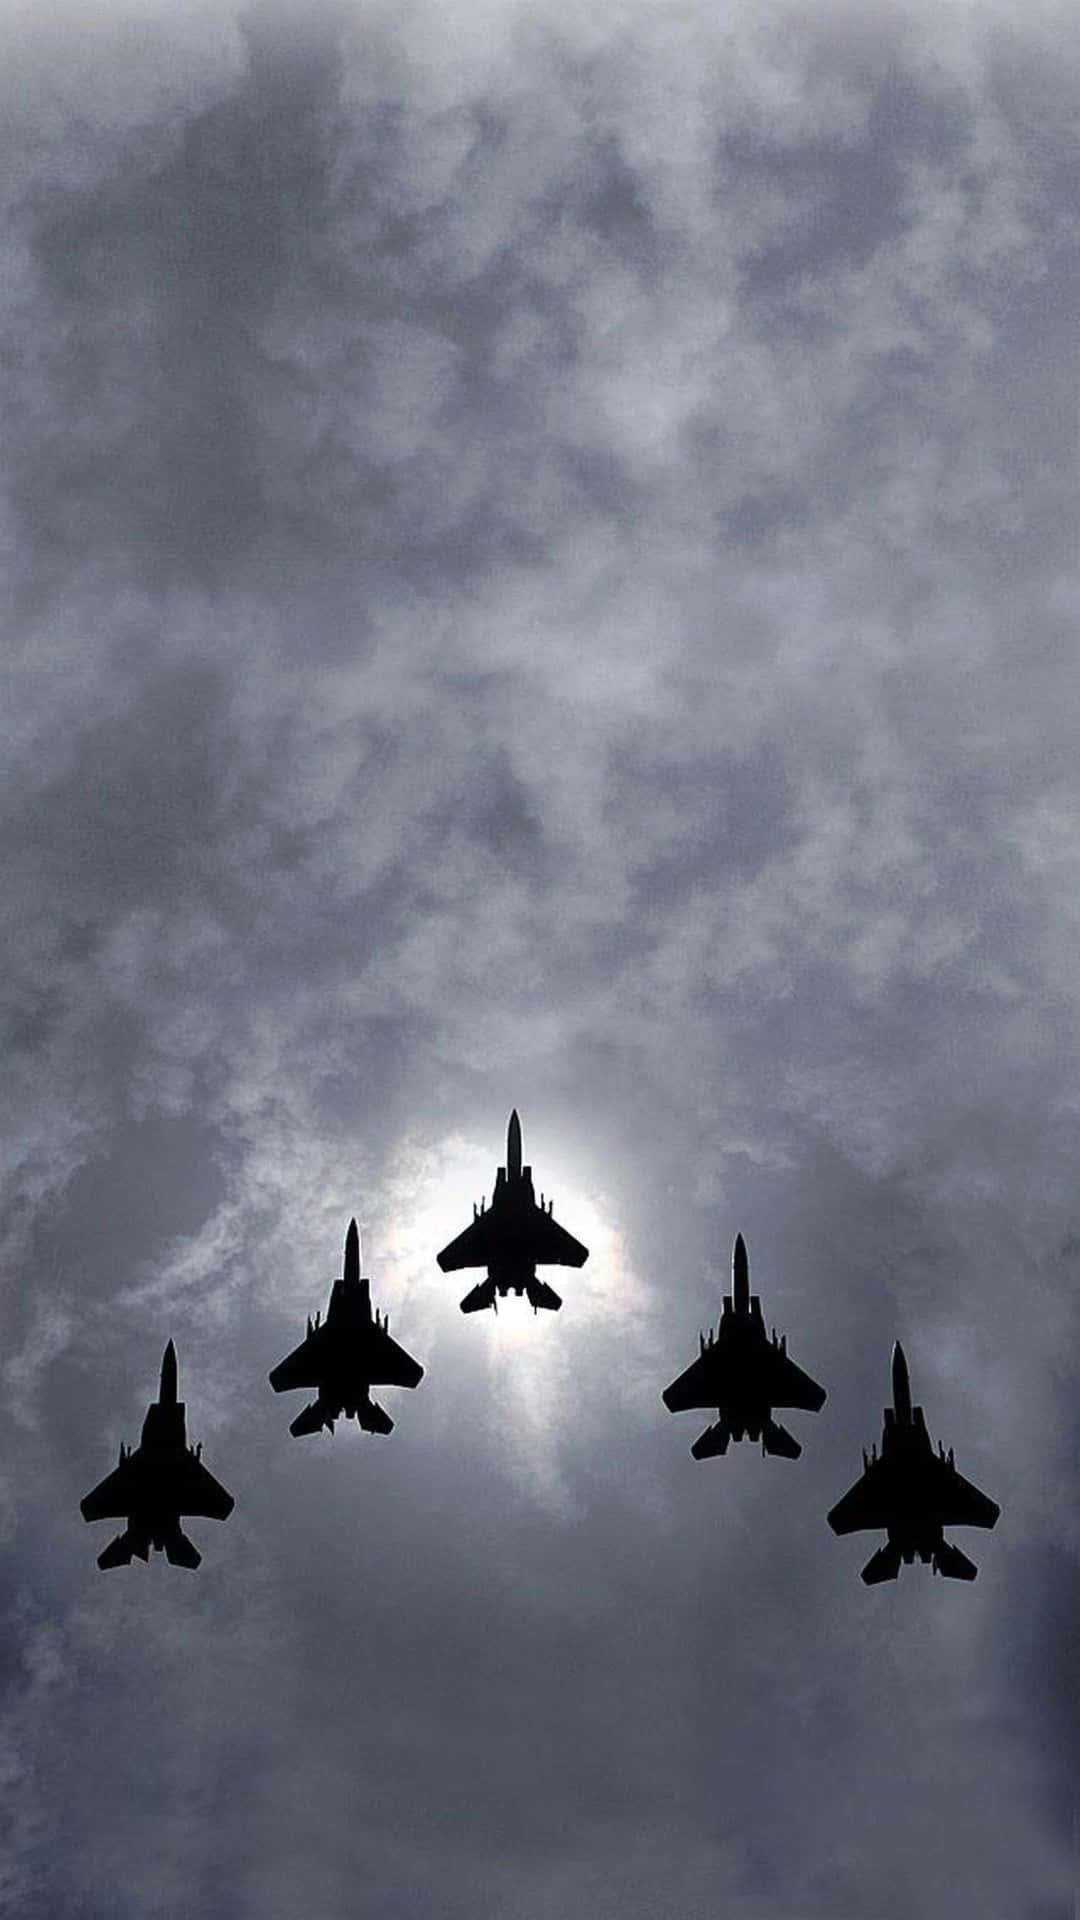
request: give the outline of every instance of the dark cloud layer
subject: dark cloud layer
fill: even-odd
[[[14,16],[4,94],[2,814],[3,1720],[6,1838],[0,1900],[20,1915],[478,1914],[501,1920],[648,1915],[1063,1920],[1072,1910],[1076,1697],[1077,840],[1075,31],[1051,12],[630,8],[592,22],[565,8],[415,8]],[[1004,1507],[970,1592],[906,1571],[893,1593],[862,1589],[860,1542],[835,1542],[822,1520],[876,1432],[899,1334],[932,1430]],[[700,1467],[658,1397],[715,1314],[739,1226],[769,1314],[831,1396],[796,1467],[743,1454]],[[161,1565],[100,1577],[77,1503],[137,1427],[171,1333],[194,1438],[238,1501],[191,1579]],[[377,1299],[428,1371],[387,1442],[352,1432],[296,1444],[264,1376],[325,1296],[355,1210]],[[490,1184],[513,1103],[541,1184],[593,1250],[556,1320],[465,1321],[432,1256]]]

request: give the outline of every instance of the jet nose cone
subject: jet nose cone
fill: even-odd
[[[358,1280],[360,1273],[360,1238],[358,1225],[354,1216],[350,1221],[346,1236],[344,1262],[344,1276],[346,1280]]]
[[[892,1367],[893,1403],[898,1419],[903,1422],[910,1420],[911,1414],[911,1399],[909,1375],[906,1359],[900,1342],[896,1341],[893,1348]]]
[[[739,1231],[734,1242],[732,1260],[732,1294],[735,1313],[748,1313],[750,1305],[748,1256],[744,1236]]]
[[[520,1175],[522,1164],[522,1141],[519,1115],[515,1107],[511,1114],[508,1127],[507,1144],[507,1170],[508,1176]]]
[[[161,1370],[159,1393],[159,1402],[163,1404],[175,1404],[177,1396],[178,1364],[174,1341],[170,1338],[164,1351]]]

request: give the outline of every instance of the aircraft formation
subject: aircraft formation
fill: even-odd
[[[916,1557],[946,1577],[974,1580],[978,1568],[943,1535],[945,1526],[994,1527],[1000,1507],[956,1470],[952,1452],[931,1445],[922,1408],[913,1404],[906,1358],[898,1341],[892,1355],[892,1405],[885,1408],[881,1450],[863,1451],[863,1473],[826,1516],[834,1532],[885,1531],[887,1538],[861,1570],[865,1585],[894,1580]],[[725,1295],[717,1331],[699,1335],[699,1354],[661,1395],[671,1413],[702,1409],[718,1414],[689,1449],[697,1461],[725,1455],[730,1443],[751,1439],[767,1454],[794,1460],[802,1453],[801,1443],[773,1417],[777,1409],[817,1413],[827,1393],[788,1356],[785,1334],[766,1333],[759,1295],[751,1294],[747,1245],[739,1232],[733,1249],[731,1294]],[[170,1338],[163,1357],[158,1399],[148,1407],[138,1447],[120,1447],[119,1465],[80,1502],[85,1520],[124,1519],[127,1526],[97,1557],[105,1571],[162,1549],[171,1563],[195,1569],[202,1555],[180,1526],[187,1516],[226,1520],[235,1502],[186,1440],[185,1404],[178,1399],[177,1352]],[[268,1374],[275,1392],[314,1389],[316,1397],[290,1422],[294,1438],[334,1429],[337,1418],[354,1418],[365,1431],[389,1435],[395,1422],[372,1397],[373,1386],[417,1387],[424,1368],[390,1336],[388,1317],[372,1308],[370,1279],[361,1275],[360,1233],[353,1219],[346,1233],[343,1276],[333,1282],[325,1316],[308,1317],[305,1339]],[[474,1220],[436,1256],[442,1272],[480,1267],[486,1274],[459,1302],[463,1314],[493,1308],[512,1290],[535,1309],[559,1310],[562,1298],[535,1273],[539,1265],[583,1266],[589,1250],[554,1220],[551,1200],[535,1197],[531,1167],[523,1164],[520,1121],[516,1109],[509,1118],[505,1167],[499,1167],[491,1205],[474,1207]]]

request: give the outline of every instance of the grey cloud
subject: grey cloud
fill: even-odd
[[[628,15],[620,33],[588,20],[441,18],[421,7],[403,18],[161,20],[141,41],[119,104],[109,28],[21,53],[39,144],[22,147],[13,184],[7,539],[12,571],[4,912],[5,1551],[8,1555],[15,1908],[432,1911],[532,1920],[557,1911],[827,1915],[1063,1912],[1069,1739],[1073,1307],[1075,752],[1071,677],[1069,71],[1024,23],[1008,80],[997,24],[936,21],[933,61],[904,32],[846,19]],[[894,1596],[868,1595],[822,1518],[877,1431],[895,1335],[904,1337],[931,1428],[1005,1508],[970,1595],[905,1574]],[[481,1328],[462,1320],[423,1235],[482,1150],[487,1184],[513,1102],[542,1184],[610,1231],[552,1326]],[[719,1305],[735,1226],[744,1226],[766,1309],[831,1394],[790,1476],[750,1457],[698,1468],[658,1397]],[[238,1499],[188,1586],[156,1566],[99,1582],[76,1502],[136,1429],[172,1331],[193,1435]],[[326,1294],[350,1212],[362,1214],[377,1298],[428,1372],[385,1447],[349,1432],[304,1450],[264,1378]]]

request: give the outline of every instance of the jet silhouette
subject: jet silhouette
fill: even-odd
[[[697,1438],[690,1451],[699,1460],[725,1454],[730,1440],[761,1440],[762,1452],[794,1459],[801,1454],[801,1444],[771,1417],[775,1406],[818,1412],[827,1397],[824,1391],[786,1355],[786,1337],[766,1334],[759,1297],[750,1294],[747,1249],[741,1232],[734,1239],[732,1293],[725,1296],[717,1334],[699,1335],[699,1356],[663,1393],[664,1404],[673,1412],[715,1407],[720,1418]]]
[[[201,1463],[201,1449],[186,1445],[185,1405],[177,1399],[177,1354],[170,1338],[163,1355],[158,1400],[148,1408],[139,1445],[133,1451],[121,1444],[119,1465],[81,1501],[81,1511],[86,1521],[125,1517],[129,1525],[97,1557],[102,1571],[130,1562],[134,1555],[147,1562],[150,1549],[164,1550],[170,1563],[195,1569],[203,1557],[179,1525],[183,1516],[202,1516],[224,1521],[232,1511],[235,1500]]]
[[[290,1424],[290,1432],[297,1437],[327,1428],[331,1433],[338,1416],[355,1417],[363,1430],[389,1435],[395,1423],[385,1410],[370,1398],[372,1384],[415,1387],[423,1376],[423,1368],[388,1335],[389,1318],[371,1310],[370,1278],[360,1278],[360,1241],[356,1219],[351,1220],[345,1240],[344,1277],[333,1282],[325,1321],[308,1318],[306,1338],[268,1375],[275,1392],[316,1386],[318,1395]]]
[[[922,1563],[931,1562],[935,1573],[968,1581],[976,1579],[977,1567],[961,1550],[943,1540],[944,1525],[994,1526],[1001,1508],[955,1470],[952,1450],[932,1449],[921,1406],[912,1406],[908,1369],[900,1342],[893,1349],[892,1366],[893,1407],[885,1407],[881,1454],[863,1452],[864,1473],[827,1515],[829,1524],[839,1536],[861,1530],[887,1529],[888,1540],[862,1569],[861,1577],[867,1585],[897,1578],[901,1562],[910,1566],[917,1554]]]
[[[558,1310],[563,1302],[551,1287],[536,1278],[536,1265],[553,1264],[582,1267],[589,1250],[552,1219],[552,1201],[536,1203],[531,1167],[522,1165],[521,1125],[515,1108],[508,1123],[506,1167],[499,1167],[490,1208],[474,1207],[474,1221],[436,1256],[443,1273],[477,1266],[487,1268],[487,1276],[460,1301],[461,1311],[468,1313],[489,1307],[497,1308],[496,1295],[525,1294],[534,1309]]]

